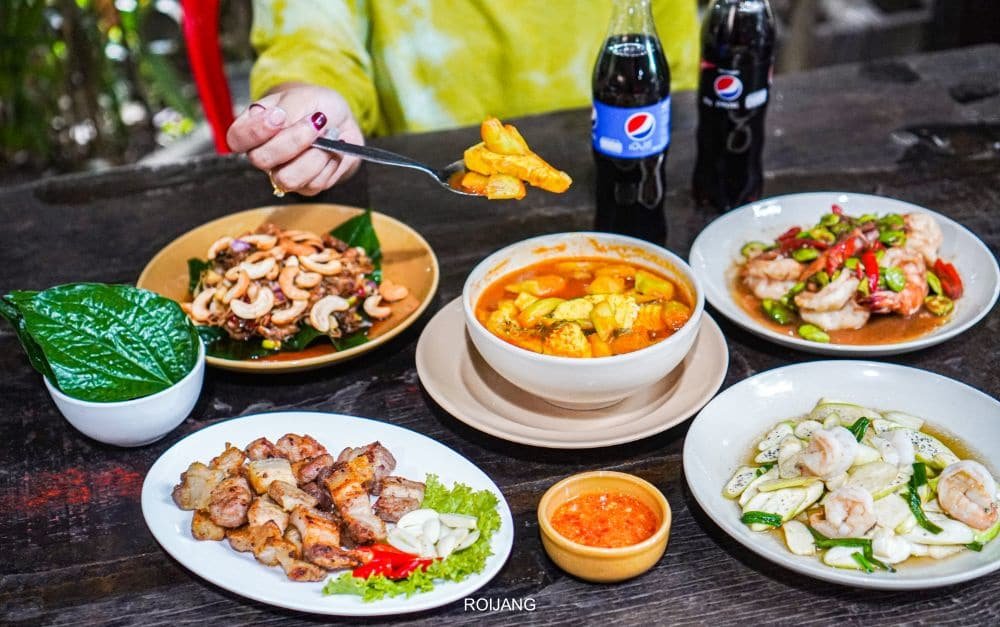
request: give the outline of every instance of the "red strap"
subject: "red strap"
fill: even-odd
[[[181,0],[183,15],[182,26],[189,60],[207,121],[212,128],[216,151],[223,155],[230,152],[225,138],[227,130],[234,120],[232,103],[228,85],[224,71],[218,39],[219,11],[219,0]]]

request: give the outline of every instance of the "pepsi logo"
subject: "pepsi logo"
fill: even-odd
[[[743,85],[741,81],[738,77],[730,75],[719,75],[714,82],[714,90],[717,96],[722,100],[729,102],[733,101],[739,98],[743,91]]]
[[[649,138],[652,134],[656,125],[656,120],[654,116],[647,112],[638,112],[628,117],[625,123],[625,133],[629,139],[636,141],[642,141]]]

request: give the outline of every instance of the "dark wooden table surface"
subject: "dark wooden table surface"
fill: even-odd
[[[453,623],[775,623],[1000,623],[1000,573],[958,586],[919,593],[871,593],[810,580],[779,568],[743,549],[711,523],[689,495],[680,467],[686,425],[634,444],[581,452],[532,449],[491,438],[464,426],[437,407],[422,389],[414,367],[414,345],[429,316],[459,294],[466,273],[487,254],[508,243],[539,234],[590,227],[593,209],[588,111],[575,110],[516,121],[534,147],[576,179],[569,193],[557,196],[532,190],[524,202],[493,203],[443,194],[417,174],[374,166],[319,199],[374,208],[407,221],[428,239],[441,261],[442,285],[425,319],[388,345],[347,364],[314,372],[263,378],[209,369],[201,398],[190,418],[160,442],[140,449],[116,449],[86,439],[60,417],[6,324],[0,328],[0,623],[269,624],[311,622],[319,619],[254,603],[203,582],[166,555],[149,534],[140,515],[139,490],[146,470],[165,449],[187,434],[232,416],[283,408],[326,410],[373,417],[425,433],[469,457],[497,482],[513,509],[516,528],[513,553],[502,572],[475,596],[492,600],[532,598],[534,612],[466,612],[461,602],[409,619]],[[955,218],[982,238],[996,254],[1000,240],[1000,45],[778,77],[768,117],[767,194],[832,189],[885,194],[926,206]],[[129,167],[99,174],[50,178],[0,192],[0,290],[41,288],[68,281],[132,282],[155,251],[191,227],[218,216],[274,201],[265,177],[240,159],[211,157],[164,168]],[[572,472],[600,468],[626,470],[651,480],[666,492],[675,514],[669,550],[652,572],[618,586],[593,586],[563,574],[542,553],[535,516],[536,504],[546,487]],[[1000,315],[995,310],[979,325],[947,344],[889,359],[956,378],[996,396],[1000,393]],[[669,246],[684,256],[709,215],[695,211],[686,192],[693,159],[694,108],[692,94],[677,94],[669,169]],[[760,371],[813,357],[761,341],[717,317],[728,339],[731,359],[724,387]],[[477,138],[474,128],[387,139],[376,143],[433,163],[445,163]]]

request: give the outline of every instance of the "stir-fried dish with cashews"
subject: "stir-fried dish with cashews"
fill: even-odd
[[[849,216],[836,204],[812,227],[792,227],[770,244],[752,240],[743,246],[737,284],[747,298],[737,299],[750,311],[806,340],[817,342],[868,343],[873,339],[869,335],[851,334],[888,313],[904,322],[899,328],[879,330],[883,337],[875,342],[897,341],[925,333],[950,315],[963,292],[963,282],[954,265],[938,256],[944,236],[935,218],[925,213]]]
[[[231,340],[257,343],[264,350],[300,349],[317,337],[326,336],[335,341],[361,335],[376,321],[388,318],[393,313],[390,304],[410,295],[407,287],[382,278],[376,259],[364,246],[350,244],[330,233],[320,234],[302,230],[283,229],[273,224],[264,224],[255,231],[218,238],[207,250],[205,263],[192,260],[191,301],[181,305],[197,326],[218,328]]]
[[[751,463],[738,469],[723,490],[725,496],[736,501],[741,509],[741,521],[754,531],[781,530],[787,549],[798,556],[819,556],[824,564],[838,568],[890,572],[913,556],[940,559],[966,550],[979,551],[1000,533],[1000,494],[991,471],[977,460],[962,459],[917,417],[899,411],[881,411],[849,403],[821,399],[808,415],[779,422],[757,442]]]

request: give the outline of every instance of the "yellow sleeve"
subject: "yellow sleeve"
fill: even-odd
[[[372,60],[365,46],[369,26],[363,8],[364,0],[254,0],[251,42],[259,55],[250,74],[250,97],[256,100],[283,83],[302,82],[334,89],[346,99],[365,134],[370,134],[379,123],[379,105],[373,78]]]

